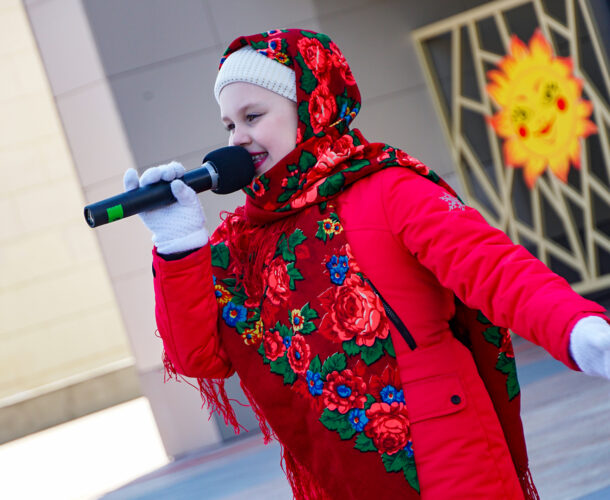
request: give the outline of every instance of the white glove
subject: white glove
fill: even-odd
[[[153,233],[152,240],[159,253],[168,254],[182,252],[199,248],[203,246],[208,242],[209,234],[204,225],[205,221],[204,213],[195,191],[179,179],[186,171],[180,163],[174,161],[168,164],[150,168],[145,171],[139,179],[136,169],[129,169],[125,172],[123,180],[125,191],[128,191],[164,180],[171,183],[171,190],[177,201],[168,206],[140,213],[140,217],[148,228]]]
[[[595,316],[587,316],[576,323],[570,335],[570,352],[575,362],[583,372],[589,375],[599,376],[610,379],[610,326],[603,318]]]

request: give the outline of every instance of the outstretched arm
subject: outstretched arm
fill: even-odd
[[[586,344],[601,356],[607,356],[610,332],[603,307],[576,294],[565,280],[551,271],[522,246],[513,244],[506,234],[490,226],[476,210],[463,205],[440,186],[406,169],[402,169],[393,176],[388,176],[383,188],[387,216],[393,231],[420,263],[433,272],[441,284],[450,289],[467,305],[480,310],[495,324],[510,328],[518,334],[543,347],[555,357],[574,369],[580,368],[589,373],[583,364],[584,357],[575,350],[570,354],[570,337],[577,324],[589,331],[588,324],[579,322],[588,316],[599,317],[604,326],[599,326],[598,333],[584,334],[584,338],[602,338]]]

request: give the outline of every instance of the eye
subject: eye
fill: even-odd
[[[246,117],[246,121],[251,122],[262,115],[253,113],[251,114],[247,114]]]
[[[543,87],[542,96],[542,104],[549,104],[554,102],[555,97],[559,90],[559,88],[556,82],[549,82]]]
[[[511,119],[513,122],[518,124],[529,120],[531,113],[529,109],[525,107],[521,106],[515,106],[512,112]]]
[[[230,123],[226,124],[225,125],[225,129],[230,132],[234,130],[235,126],[234,124]]]

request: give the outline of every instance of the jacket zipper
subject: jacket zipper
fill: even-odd
[[[368,278],[363,278],[371,287],[380,299],[382,303],[387,316],[397,329],[404,339],[411,350],[416,350],[417,345],[413,337],[410,332],[406,326],[391,307],[384,299],[376,288]]]

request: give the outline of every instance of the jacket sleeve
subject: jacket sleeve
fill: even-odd
[[[210,244],[179,260],[165,261],[153,249],[153,266],[155,301],[155,313],[158,330],[163,342],[165,352],[177,372],[189,377],[206,378],[226,378],[234,373],[228,356],[223,349],[217,327],[218,310],[213,283]]]
[[[554,273],[522,246],[513,244],[506,234],[488,224],[478,211],[462,204],[442,187],[407,169],[392,169],[384,176],[381,195],[388,223],[392,231],[421,264],[433,272],[442,285],[450,289],[468,306],[480,310],[495,324],[512,329],[516,333],[546,349],[552,356],[574,369],[579,369],[569,355],[569,337],[574,324],[583,317],[591,314],[603,316],[605,310],[601,305],[583,298],[572,290],[566,280]]]

